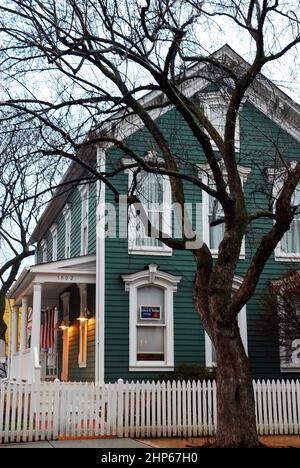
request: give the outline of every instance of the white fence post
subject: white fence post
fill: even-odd
[[[119,437],[123,437],[124,429],[124,383],[123,379],[118,379],[118,382],[116,387],[117,393],[117,407],[116,411],[117,425],[117,436]]]

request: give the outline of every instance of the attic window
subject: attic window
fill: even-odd
[[[208,93],[201,97],[201,102],[203,109],[205,115],[218,132],[223,139],[224,137],[226,115],[228,108],[228,101],[219,93]],[[235,141],[235,150],[238,151],[240,150],[240,132],[239,115],[236,120]],[[218,150],[218,149],[214,141],[210,140],[214,150]]]

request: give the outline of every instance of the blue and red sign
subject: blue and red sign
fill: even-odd
[[[143,320],[160,320],[161,316],[161,307],[159,306],[140,306],[140,319]]]

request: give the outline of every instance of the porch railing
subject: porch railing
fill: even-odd
[[[41,380],[53,380],[58,377],[58,357],[57,353],[46,351],[41,351],[40,354],[41,377]]]

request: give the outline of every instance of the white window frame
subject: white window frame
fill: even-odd
[[[203,241],[209,248],[213,258],[218,258],[218,249],[210,249],[210,234],[209,211],[209,199],[210,195],[203,190],[202,193],[202,231]],[[199,168],[200,169],[199,176],[204,184],[208,186],[209,177],[212,177],[212,173],[208,165],[200,165]],[[246,167],[238,166],[238,171],[241,178],[242,188],[246,184],[247,178],[251,171],[251,169]],[[242,241],[241,249],[239,257],[240,261],[241,260],[245,259],[245,236]],[[226,172],[224,168],[223,175],[226,176]]]
[[[286,170],[284,169],[279,170],[269,169],[268,174],[269,181],[273,183],[273,197],[280,192],[284,183],[284,179],[286,175]],[[299,262],[300,258],[300,253],[286,252],[281,248],[281,240],[277,245],[275,249],[274,254],[275,261]],[[294,161],[290,163],[291,168],[295,167],[296,162]],[[300,184],[298,184],[298,189],[300,189]],[[275,210],[275,203],[274,208]]]
[[[165,272],[158,270],[156,264],[149,264],[148,269],[132,274],[122,276],[125,286],[125,291],[129,291],[129,371],[135,372],[138,371],[144,372],[149,371],[174,371],[174,325],[173,296],[177,289],[177,285],[181,282],[181,277],[177,277]],[[159,287],[163,290],[164,294],[165,326],[164,344],[165,348],[164,351],[165,361],[137,361],[137,328],[138,324],[137,319],[138,289],[146,286],[155,286]]]
[[[81,256],[88,255],[89,241],[88,236],[89,238],[89,185],[85,184],[87,185],[82,185],[78,187],[80,193],[81,199]],[[85,238],[86,242],[83,242]]]
[[[52,238],[52,261],[57,261],[58,245],[58,229],[56,224],[54,224],[50,229],[51,234]]]
[[[244,347],[246,353],[248,356],[248,343],[247,320],[247,310],[245,305],[241,310],[238,315],[238,325],[240,330],[240,334]],[[205,363],[207,368],[216,367],[216,362],[214,362],[212,358],[213,354],[213,348],[212,341],[206,331],[205,334]],[[237,290],[241,284],[243,280],[241,277],[235,276],[233,283],[233,291]]]
[[[63,215],[65,220],[65,259],[67,259],[71,258],[71,209],[71,205],[67,204],[64,209],[63,211]]]
[[[41,243],[42,255],[42,263],[47,263],[48,258],[48,254],[47,241],[46,239],[42,239]]]
[[[201,103],[205,115],[218,132],[223,139],[224,137],[225,124],[226,114],[229,103],[229,98],[227,99],[220,93],[212,92],[201,95]],[[239,114],[236,120],[235,143],[235,149],[238,153],[240,150],[240,131]],[[212,108],[216,108],[220,110],[219,114],[218,119],[214,119],[212,116]],[[211,142],[213,149],[218,151],[218,148],[215,142],[211,138]]]
[[[172,248],[171,248],[164,244],[161,246],[142,246],[136,245],[136,221],[137,219],[135,207],[133,205],[129,207],[128,214],[128,253],[136,255],[149,255],[172,256]],[[170,237],[172,234],[172,200],[171,187],[169,179],[167,176],[162,176],[164,181],[163,196],[163,207],[164,211],[163,224],[163,232]],[[133,180],[133,171],[128,169],[128,187],[131,187]],[[130,164],[131,160],[125,160],[125,164]]]
[[[248,349],[247,326],[247,317],[246,304],[241,310],[239,314],[238,315],[238,324],[240,331],[241,338],[243,343],[246,354],[248,355]],[[205,333],[205,363],[207,368],[216,367],[216,362],[213,361],[213,347],[212,342],[210,338],[206,332]]]

